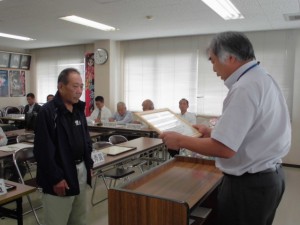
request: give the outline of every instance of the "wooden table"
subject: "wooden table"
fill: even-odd
[[[138,155],[164,147],[164,145],[161,139],[144,137],[139,137],[141,138],[134,139],[127,142],[124,142],[120,144],[118,144],[118,146],[131,147],[135,147],[136,149],[114,156],[104,155],[105,161],[100,164],[95,165],[94,168],[95,170],[104,168],[105,167],[117,164],[123,161],[125,161]]]
[[[17,136],[26,134],[30,133],[31,134],[35,132],[31,130],[21,129],[17,129],[19,130],[16,130],[5,132],[6,135],[8,140],[8,144],[12,144],[17,142],[16,141]],[[102,134],[101,132],[91,131],[89,131],[90,137],[92,138],[96,138],[101,136]]]
[[[217,187],[221,182],[223,175],[214,165],[214,161],[188,157],[177,156],[173,159],[153,169],[120,187],[108,189],[108,193],[109,225],[151,225],[149,224],[162,225],[170,224],[175,225],[189,225],[190,220],[194,220],[192,224],[215,224],[216,194]],[[212,209],[210,214],[205,219],[191,216],[193,210],[199,210],[199,206],[204,206]]]
[[[25,114],[15,114],[13,115],[8,115],[4,117],[0,117],[0,118],[3,122],[7,121],[5,122],[11,121],[15,121],[24,122],[25,120]]]
[[[108,127],[102,126],[95,125],[91,126],[88,126],[88,129],[91,131],[101,132],[105,134],[106,133],[109,135],[114,134],[118,134],[126,136],[135,137],[156,137],[159,135],[153,130],[148,128],[136,129],[131,129],[124,127],[126,126],[119,125],[116,127]]]
[[[5,181],[6,183],[11,184],[16,186],[16,189],[9,191],[4,195],[0,195],[0,215],[5,216],[12,218],[17,219],[18,225],[23,225],[23,215],[22,198],[23,196],[33,192],[37,189],[36,188],[18,183],[10,181]],[[7,209],[3,207],[2,206],[9,203],[15,201],[16,203],[16,210],[13,210]]]

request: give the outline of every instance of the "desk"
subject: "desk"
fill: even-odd
[[[177,156],[171,160],[145,173],[121,187],[112,188],[108,190],[108,201],[109,225],[147,225],[151,224],[160,225],[188,225],[190,221],[195,221],[191,224],[208,224],[215,225],[216,193],[217,187],[221,182],[223,175],[221,171],[216,168],[213,161],[188,157]],[[197,209],[199,210],[199,206],[203,206],[212,209],[210,214],[204,219],[197,217],[192,217],[190,213]]]
[[[6,157],[7,159],[7,161],[13,161],[13,155],[16,150],[27,147],[33,147],[33,144],[31,143],[27,143],[23,142],[25,143],[19,143],[3,146],[0,147],[0,177],[5,177],[4,170],[4,163]]]
[[[11,121],[15,121],[24,122],[25,120],[25,114],[11,114],[13,115],[8,115],[4,117],[0,117],[0,118],[3,122],[6,121],[6,122]]]
[[[32,134],[35,132],[31,130],[20,129],[16,129],[18,130],[8,131],[4,133],[6,134],[8,141],[8,145],[16,143],[16,140],[17,136],[22,135],[28,134]]]
[[[12,218],[17,219],[18,225],[23,225],[23,217],[22,198],[23,196],[33,192],[37,189],[34,187],[29,186],[17,183],[10,181],[5,181],[5,182],[16,186],[16,189],[12,190],[8,192],[4,195],[0,195],[0,215],[6,216]],[[16,211],[14,210],[10,210],[2,207],[3,205],[15,201],[16,203]]]
[[[3,122],[3,123],[7,124],[11,124],[12,123],[17,127],[20,129],[20,128],[24,128],[25,126],[25,114],[12,114],[8,115],[4,117],[0,117],[0,118]]]
[[[17,136],[22,135],[24,135],[29,133],[31,134],[35,132],[31,130],[22,129],[18,129],[18,130],[9,131],[5,132],[6,135],[8,140],[8,144],[12,144],[17,142],[16,141]],[[89,133],[91,138],[96,138],[101,136],[103,134],[100,132],[93,131],[95,132],[90,131]]]
[[[101,163],[94,166],[95,170],[104,168],[109,166],[118,164],[119,163],[127,160],[143,153],[150,152],[148,151],[153,151],[159,148],[164,148],[164,145],[161,139],[144,137],[139,137],[141,138],[134,139],[127,142],[124,142],[120,144],[118,144],[118,146],[131,147],[136,147],[136,149],[127,152],[114,156],[110,156],[106,155],[104,156],[105,160],[105,161]]]
[[[112,127],[108,127],[93,125],[95,126],[88,126],[88,129],[91,131],[102,132],[105,136],[105,132],[107,135],[116,134],[122,135],[126,136],[143,137],[156,137],[159,135],[153,130],[148,128],[136,129],[130,129],[125,127],[125,126]]]

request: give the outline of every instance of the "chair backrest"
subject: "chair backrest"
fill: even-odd
[[[128,141],[126,137],[122,135],[113,135],[109,137],[109,142],[114,145],[114,144],[118,144],[121,143],[126,142]]]
[[[98,150],[102,148],[104,148],[108,146],[109,146],[113,145],[109,142],[101,141],[97,142],[96,142],[92,144],[93,149]]]
[[[19,176],[19,179],[22,184],[26,184],[25,183],[23,178],[26,172],[29,172],[32,180],[33,178],[33,176],[30,169],[30,164],[35,162],[35,160],[33,152],[33,147],[27,147],[17,150],[13,155],[13,161],[16,169]],[[26,169],[28,171],[23,171]]]
[[[5,109],[1,108],[3,109],[0,109],[0,117],[4,117],[5,115]]]
[[[29,142],[33,142],[35,135],[36,134],[31,133],[33,134],[29,134],[19,135],[17,136],[16,141],[17,143],[29,141]]]
[[[21,114],[24,114],[25,106],[21,105],[19,105],[18,108],[19,109]]]
[[[7,116],[9,114],[20,114],[20,110],[16,107],[12,106],[8,106],[6,107],[5,108],[5,116]]]

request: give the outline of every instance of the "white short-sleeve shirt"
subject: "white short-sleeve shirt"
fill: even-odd
[[[291,130],[290,119],[286,103],[278,85],[273,79],[256,61],[251,61],[238,69],[225,81],[225,85],[229,88],[229,92],[223,103],[223,112],[211,134],[212,138],[222,143],[237,153],[230,159],[216,158],[216,166],[226,173],[234,175],[241,175],[247,172],[251,173],[255,173],[275,166],[276,163],[280,163],[282,158],[288,153],[291,143]],[[258,64],[249,70],[241,77],[239,76],[254,64]]]
[[[189,112],[185,112],[184,114],[179,113],[181,114],[179,114],[180,116],[191,124],[194,125],[196,124],[196,115],[193,113]]]
[[[103,106],[101,110],[101,121],[104,122],[108,122],[109,118],[113,117],[112,116],[112,114],[110,110],[105,106]],[[99,109],[96,107],[93,111],[89,118],[88,119],[93,121],[97,118],[99,113]]]

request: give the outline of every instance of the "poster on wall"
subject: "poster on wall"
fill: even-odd
[[[25,96],[25,71],[10,70],[9,73],[9,78],[10,92],[10,96],[13,97],[18,97]]]
[[[94,109],[94,53],[87,53],[85,56],[85,100],[86,104],[85,113],[87,117],[91,115],[91,114]]]
[[[8,86],[8,71],[6,70],[0,70],[0,97],[7,97],[9,96],[8,89],[9,91]]]

